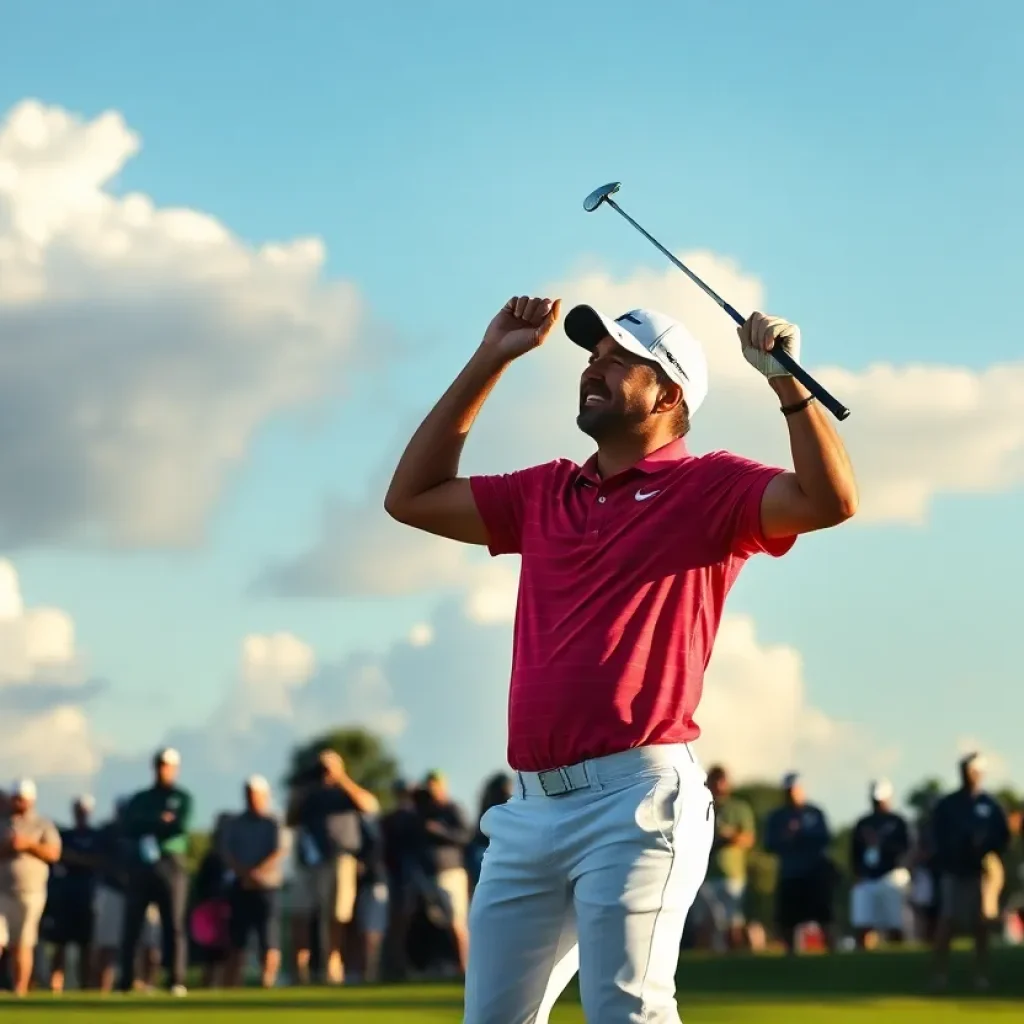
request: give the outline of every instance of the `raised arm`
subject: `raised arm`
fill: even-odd
[[[542,344],[559,318],[560,300],[514,297],[506,304],[489,325],[479,348],[409,441],[395,471],[383,505],[389,516],[415,529],[469,544],[486,545],[490,539],[476,505],[468,478],[459,477],[459,465],[466,437],[490,392],[512,361]]]
[[[771,349],[777,345],[799,360],[800,328],[782,319],[755,312],[739,330],[743,352],[748,361],[767,378],[785,410],[794,470],[776,476],[764,490],[761,508],[762,531],[767,539],[790,537],[838,525],[854,515],[858,505],[858,495],[852,467],[844,446],[827,413],[810,397],[810,393],[770,356]]]

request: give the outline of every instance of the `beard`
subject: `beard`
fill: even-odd
[[[594,406],[581,405],[576,420],[577,425],[580,430],[599,444],[633,434],[646,417],[642,410],[632,410],[626,407],[619,401],[613,399]]]

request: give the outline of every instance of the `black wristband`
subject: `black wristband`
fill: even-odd
[[[815,399],[813,395],[809,395],[808,397],[801,401],[792,405],[786,406],[781,406],[780,410],[786,417],[802,411],[808,407]]]

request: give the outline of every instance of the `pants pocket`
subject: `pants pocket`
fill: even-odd
[[[675,844],[675,835],[679,820],[682,798],[682,785],[679,773],[676,769],[669,769],[659,775],[654,784],[650,786],[637,812],[637,822],[645,832],[656,835],[669,849],[673,849]]]

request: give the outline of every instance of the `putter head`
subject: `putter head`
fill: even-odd
[[[609,197],[618,191],[621,185],[621,182],[614,182],[605,185],[595,190],[586,198],[583,205],[586,212],[594,212]]]

